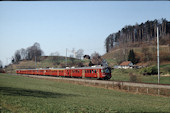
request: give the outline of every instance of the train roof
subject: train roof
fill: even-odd
[[[102,69],[107,67],[99,66],[93,66],[91,67],[73,67],[59,68],[44,68],[30,69],[15,69],[18,70],[58,70],[71,69]]]

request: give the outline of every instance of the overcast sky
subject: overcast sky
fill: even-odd
[[[102,55],[105,53],[104,42],[106,37],[110,34],[116,32],[120,30],[126,25],[134,25],[137,23],[139,24],[148,20],[151,20],[165,18],[170,21],[170,1],[149,1],[151,2],[143,1],[126,1],[128,2],[122,1],[83,1],[71,1],[41,2],[21,2],[17,1],[15,2],[0,2],[0,59],[3,63],[5,65],[10,62],[10,58],[14,55],[15,51],[22,48],[26,48],[33,45],[36,42],[40,43],[40,45],[45,54],[48,55],[53,52],[59,52],[61,56],[65,56],[66,48],[71,51],[74,47],[75,50],[82,49],[84,50],[84,54],[88,54],[90,55],[95,51]],[[68,51],[68,56],[73,53]]]

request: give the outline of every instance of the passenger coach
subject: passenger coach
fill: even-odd
[[[23,74],[40,75],[46,75],[55,76],[70,77],[87,78],[91,78],[104,79],[106,80],[111,78],[111,68],[109,67],[103,67],[99,66],[101,67],[87,67],[73,68],[75,67],[70,68],[66,67],[68,68],[56,68],[40,69],[17,69],[16,72],[18,74]]]

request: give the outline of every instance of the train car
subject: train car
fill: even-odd
[[[56,68],[40,69],[17,69],[16,72],[18,74],[23,74],[40,75],[46,75],[55,76],[68,77],[85,78],[94,78],[107,80],[111,78],[111,68],[109,67],[105,67],[99,66],[101,67],[82,67],[74,68],[76,67],[68,68],[70,67],[64,68]]]
[[[0,68],[0,73],[5,73],[5,70]]]

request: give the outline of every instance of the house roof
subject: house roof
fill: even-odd
[[[121,63],[120,66],[127,66],[131,63],[133,62],[130,61],[125,61]]]

